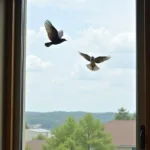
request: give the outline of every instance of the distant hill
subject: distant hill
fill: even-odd
[[[84,116],[87,112],[79,112],[81,111],[75,112],[70,112],[60,111],[57,111],[53,112],[44,113],[36,112],[26,112],[26,118],[27,124],[41,124],[42,126],[42,128],[48,129],[52,129],[58,126],[62,125],[69,116],[73,116],[76,119],[78,119]],[[92,113],[95,118],[100,119],[101,122],[104,123],[108,122],[109,121],[114,120],[115,113],[111,112],[107,112],[105,113]]]

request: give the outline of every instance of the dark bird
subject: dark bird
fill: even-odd
[[[90,61],[90,64],[87,64],[87,67],[92,71],[96,71],[100,69],[96,64],[97,63],[101,63],[111,58],[110,56],[100,56],[95,58],[92,56],[90,56],[86,54],[79,52],[81,56],[83,56],[86,60]]]
[[[52,45],[56,45],[68,40],[64,39],[66,38],[62,38],[63,34],[63,30],[57,31],[57,30],[52,24],[49,20],[46,20],[44,24],[48,37],[51,42],[49,42],[45,43],[45,46],[48,47]]]

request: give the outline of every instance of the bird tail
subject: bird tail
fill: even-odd
[[[91,64],[87,64],[87,67],[92,71],[96,71],[100,69],[100,68],[95,64],[94,68]]]
[[[45,46],[48,47],[52,45],[52,42],[49,42],[45,43]]]

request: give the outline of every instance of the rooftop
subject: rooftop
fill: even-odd
[[[29,131],[38,132],[39,134],[39,132],[43,133],[44,132],[50,132],[50,130],[42,129],[39,128],[35,129],[25,129]]]
[[[26,148],[27,146],[31,148],[31,150],[42,150],[42,145],[46,144],[45,143],[45,141],[41,140],[33,140],[26,142]]]
[[[108,122],[104,124],[105,130],[106,132],[111,134],[112,135],[113,143],[117,145],[118,145],[122,146],[120,145],[135,146],[136,144],[136,120],[115,120]]]

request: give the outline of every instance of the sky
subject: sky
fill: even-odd
[[[26,111],[46,112],[57,111],[75,111],[98,112],[117,112],[118,108],[123,107],[132,112],[136,112],[136,51],[135,12],[135,0],[77,0],[28,0],[27,7],[27,25],[26,48]],[[44,25],[46,19],[50,20],[55,27],[59,30],[63,29],[64,33],[64,38],[66,38],[67,42],[49,47],[45,47],[44,43],[49,41]],[[95,57],[104,55],[107,56],[111,56],[111,59],[102,63],[98,64],[99,70],[95,72],[90,71],[86,65],[90,63],[78,54],[79,51],[91,55]]]

